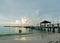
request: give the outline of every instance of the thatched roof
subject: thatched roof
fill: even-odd
[[[40,22],[43,23],[52,23],[49,21],[43,20],[45,21]]]

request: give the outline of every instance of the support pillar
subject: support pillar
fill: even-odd
[[[58,33],[60,33],[60,31],[59,24],[57,24],[58,29]]]
[[[55,32],[55,28],[53,28],[53,32]]]
[[[58,33],[60,33],[60,28],[58,28]]]
[[[55,31],[54,24],[52,24],[53,30],[54,33]]]
[[[51,33],[51,29],[50,27],[50,31]]]
[[[49,27],[47,31],[49,32]]]

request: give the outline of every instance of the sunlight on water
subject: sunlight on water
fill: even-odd
[[[15,40],[26,40],[26,37],[21,37],[20,39],[18,38],[13,39]]]
[[[48,38],[48,35],[50,38],[50,34],[51,36],[55,34],[53,33],[49,32],[44,32],[37,30],[34,29],[34,30],[27,28],[29,29],[24,28],[14,27],[0,27],[0,35],[3,34],[13,34],[10,36],[8,35],[0,37],[0,40],[20,40],[24,41],[33,40],[41,40],[45,38]],[[19,30],[21,30],[22,31],[20,35]],[[19,35],[12,35],[14,34],[18,33],[17,34]],[[29,34],[30,32],[33,34]],[[55,35],[55,36],[56,36],[57,35]],[[52,38],[53,38],[53,37],[52,36]],[[50,40],[51,39],[49,39],[49,40]],[[27,34],[27,33],[28,33],[28,34]]]

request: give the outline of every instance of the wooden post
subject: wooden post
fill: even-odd
[[[59,24],[57,24],[58,29],[58,33],[60,33],[60,31]]]
[[[60,28],[58,28],[58,33],[60,33]]]
[[[43,28],[41,28],[41,31],[43,31]]]
[[[47,25],[48,29],[47,27],[49,33],[49,25]]]
[[[40,30],[43,31],[42,26],[41,24],[43,23],[40,23]]]
[[[50,28],[50,33],[51,31],[51,23],[49,24],[50,26],[49,25]]]
[[[55,32],[55,28],[53,28],[53,32]]]
[[[51,33],[51,29],[50,27],[50,31]]]
[[[49,29],[48,27],[48,31],[49,33]]]
[[[46,28],[44,28],[44,31],[46,31]]]
[[[48,33],[50,31],[51,33],[51,29],[50,25],[51,24],[47,25],[48,29]]]
[[[52,24],[53,30],[54,33],[55,31],[54,24]]]

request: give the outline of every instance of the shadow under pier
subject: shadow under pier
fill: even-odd
[[[58,23],[56,27],[53,23],[51,26],[26,26],[23,28],[27,28],[28,30],[28,28],[33,30],[34,29],[38,30],[51,32],[55,32],[56,29],[58,29],[58,33],[60,33],[60,27]]]

